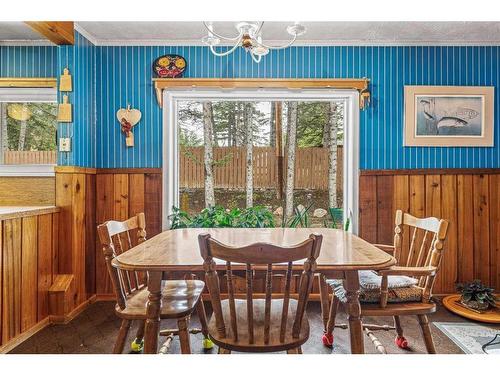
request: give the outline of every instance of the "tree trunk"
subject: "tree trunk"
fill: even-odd
[[[26,134],[27,126],[27,121],[23,120],[21,121],[20,130],[18,144],[18,149],[19,151],[23,151],[24,149]]]
[[[275,123],[276,109],[275,102],[271,102],[270,119],[270,147],[274,147],[276,143],[276,127]]]
[[[293,214],[293,199],[294,187],[295,165],[296,138],[297,116],[297,102],[288,102],[288,113],[287,136],[287,148],[288,152],[287,161],[287,172],[285,192],[285,214],[287,218],[291,217]]]
[[[0,158],[0,164],[4,164],[4,153],[9,150],[8,149],[8,144],[7,121],[7,104],[5,103],[0,103],[0,128],[1,132],[0,137],[1,141]]]
[[[230,111],[228,117],[228,145],[229,147],[234,146],[236,145],[235,141],[236,125],[236,103],[232,101]]]
[[[329,115],[326,120],[323,127],[322,143],[322,147],[327,148],[325,147],[329,147],[330,131],[330,110],[328,106],[328,115]]]
[[[246,132],[246,207],[253,207],[253,133],[252,112],[252,108],[250,104],[246,104],[245,107],[244,120]]]
[[[206,207],[215,206],[214,184],[213,165],[213,117],[212,102],[203,102],[204,137],[204,152],[205,186],[205,203]]]
[[[328,177],[329,199],[329,207],[333,208],[337,206],[337,141],[337,135],[338,131],[337,126],[337,117],[336,113],[337,109],[337,104],[334,102],[330,102],[329,117],[328,123],[329,129],[328,133],[329,143],[329,168]]]

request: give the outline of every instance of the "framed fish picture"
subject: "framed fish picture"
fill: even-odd
[[[404,86],[405,93],[404,146],[463,147],[461,146],[494,147],[494,87],[456,86]]]

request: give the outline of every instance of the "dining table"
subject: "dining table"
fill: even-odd
[[[232,247],[241,247],[254,243],[267,243],[282,247],[288,247],[304,241],[312,232],[323,236],[316,272],[324,275],[328,278],[342,279],[346,292],[348,321],[351,353],[364,353],[363,329],[361,319],[361,308],[359,300],[359,279],[358,272],[362,270],[379,270],[388,268],[396,263],[395,258],[352,233],[338,229],[322,228],[187,228],[164,231],[114,258],[112,263],[115,268],[129,271],[146,272],[149,295],[147,306],[147,318],[145,326],[144,353],[156,353],[158,349],[158,339],[160,327],[161,281],[171,272],[186,272],[186,274],[197,271],[203,271],[203,260],[200,254],[198,236],[207,233],[220,242]],[[292,266],[298,270],[302,270],[302,260]],[[216,259],[217,266],[222,270],[225,262]],[[235,264],[232,269],[237,270],[239,265]],[[245,265],[241,264],[241,270],[245,269]]]

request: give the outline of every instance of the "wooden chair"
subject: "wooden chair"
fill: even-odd
[[[436,311],[436,305],[432,300],[432,291],[436,276],[441,264],[443,245],[447,235],[448,222],[432,217],[419,219],[398,209],[395,219],[395,228],[394,245],[374,245],[393,255],[398,262],[396,266],[377,272],[381,277],[377,298],[369,304],[363,297],[373,296],[372,292],[363,293],[363,288],[360,293],[361,311],[362,316],[393,316],[394,326],[363,324],[365,332],[381,353],[386,353],[385,349],[372,332],[376,330],[396,330],[397,334],[395,341],[400,348],[408,347],[408,342],[404,336],[399,316],[406,315],[416,315],[418,319],[428,353],[436,353],[428,321],[427,315]],[[335,317],[342,293],[342,287],[337,281],[324,279],[321,275],[319,278],[322,313],[325,333],[323,337],[323,343],[327,346],[333,345],[333,333],[334,327],[347,328],[345,324],[335,325]],[[389,277],[405,276],[417,279],[412,281],[416,285],[403,289],[389,289]],[[328,284],[336,287],[329,304],[328,297]],[[408,230],[408,235],[403,240],[404,230]],[[412,301],[405,302],[406,297]]]
[[[149,293],[146,286],[145,278],[135,272],[115,269],[111,263],[114,257],[133,247],[134,243],[131,239],[131,233],[136,232],[137,244],[144,242],[146,238],[145,223],[145,217],[143,213],[139,214],[123,222],[113,221],[108,221],[98,226],[99,237],[102,244],[106,266],[109,274],[117,301],[115,312],[122,320],[118,336],[114,346],[113,353],[122,353],[127,335],[132,321],[137,320],[141,321],[132,347],[132,351],[141,351],[143,346],[144,327],[146,318],[146,312]],[[192,280],[174,280],[164,281],[162,288],[162,296],[161,319],[177,319],[178,330],[166,330],[159,333],[167,337],[167,345],[169,345],[174,335],[179,335],[182,353],[190,353],[189,333],[199,333],[199,329],[188,330],[190,316],[196,307],[200,320],[203,333],[208,340],[207,323],[203,303],[201,299],[201,294],[204,288],[204,281]],[[162,352],[166,351],[162,347]]]
[[[219,346],[219,353],[228,354],[232,351],[249,352],[269,352],[286,351],[290,353],[301,353],[301,345],[305,343],[309,336],[309,324],[305,313],[316,267],[316,260],[319,254],[323,236],[311,234],[304,242],[291,247],[285,248],[263,243],[256,243],[240,248],[236,248],[225,245],[203,233],[199,238],[200,251],[204,260],[205,278],[210,295],[214,313],[209,323],[208,328],[211,339]],[[242,295],[242,299],[236,299],[233,277],[233,263],[245,264],[246,284],[246,295]],[[273,266],[277,264],[281,264],[281,271],[286,270],[285,276],[284,297],[280,299],[271,299],[273,274]],[[290,298],[293,261],[305,260],[299,286],[298,300]],[[266,276],[265,299],[253,299],[253,279],[255,270],[265,270]],[[224,260],[228,291],[228,299],[221,300],[220,283],[214,259]]]

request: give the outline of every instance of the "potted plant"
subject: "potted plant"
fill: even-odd
[[[461,293],[461,297],[460,302],[464,305],[474,310],[483,311],[487,310],[491,307],[495,307],[497,299],[494,294],[494,289],[486,286],[480,282],[482,280],[475,280],[469,283],[461,283],[456,285],[457,291]]]

